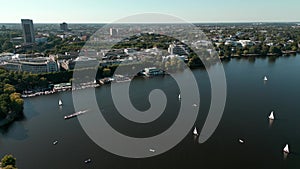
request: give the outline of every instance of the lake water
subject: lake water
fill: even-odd
[[[81,127],[77,118],[64,120],[64,116],[74,112],[71,92],[58,93],[51,95],[25,99],[24,119],[14,123],[7,128],[1,130],[0,143],[0,155],[13,154],[17,159],[17,166],[21,169],[57,169],[68,168],[137,169],[180,169],[184,168],[223,169],[234,169],[238,168],[249,169],[263,169],[267,168],[278,169],[287,168],[291,169],[300,167],[300,122],[300,55],[296,56],[280,57],[275,60],[271,60],[267,58],[258,58],[254,60],[240,59],[233,59],[228,62],[223,62],[227,81],[227,100],[225,110],[221,121],[213,136],[205,143],[199,144],[194,138],[191,132],[174,148],[158,156],[142,159],[133,159],[117,156],[106,151],[90,140]],[[140,110],[146,110],[150,106],[147,100],[149,92],[153,89],[159,88],[165,91],[168,99],[168,104],[164,113],[156,122],[138,126],[127,121],[119,115],[112,103],[110,93],[110,85],[95,89],[98,100],[98,105],[104,110],[103,114],[109,123],[119,132],[136,137],[148,137],[161,133],[169,127],[176,118],[179,107],[177,96],[179,91],[177,85],[170,76],[147,79],[136,79],[131,83],[130,93],[133,105]],[[193,71],[199,84],[201,97],[200,113],[196,122],[196,126],[201,129],[205,121],[206,115],[210,105],[210,85],[208,76],[205,70],[198,69]],[[291,153],[285,160],[282,151],[287,142],[290,146]],[[272,125],[269,124],[268,115],[274,109],[276,118]],[[87,164],[83,163],[86,158],[91,158],[93,163]],[[58,104],[59,99],[63,100],[64,106],[59,109]],[[265,84],[262,80],[266,74],[269,80]],[[245,140],[244,145],[237,142],[241,138]],[[57,145],[53,145],[54,139],[59,141]],[[82,116],[89,116],[87,112]]]

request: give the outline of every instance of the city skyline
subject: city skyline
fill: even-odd
[[[300,16],[300,11],[296,9],[300,4],[300,2],[295,0],[288,0],[284,2],[277,0],[269,2],[254,0],[250,3],[246,1],[233,0],[225,1],[218,0],[211,2],[201,0],[195,1],[197,0],[178,1],[180,0],[166,1],[152,0],[151,2],[147,1],[142,1],[132,0],[129,2],[114,0],[109,1],[107,0],[100,1],[95,0],[85,1],[78,1],[74,2],[69,0],[63,1],[54,0],[50,1],[40,2],[36,0],[30,0],[25,2],[21,1],[17,3],[10,1],[1,2],[4,7],[0,13],[1,14],[0,23],[20,23],[20,20],[24,18],[32,19],[36,23],[60,23],[64,22],[71,23],[110,23],[125,17],[142,13],[159,13],[166,14],[178,17],[189,22],[197,22],[201,23],[214,22],[299,22],[298,16]]]

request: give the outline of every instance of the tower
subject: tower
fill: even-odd
[[[23,33],[24,41],[25,44],[31,44],[35,42],[35,37],[34,32],[33,21],[29,19],[21,19]]]

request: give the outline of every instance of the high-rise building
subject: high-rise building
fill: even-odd
[[[118,29],[112,28],[110,28],[110,36],[115,37],[118,35]]]
[[[68,24],[64,22],[60,24],[60,29],[64,31],[68,31]]]
[[[29,19],[21,19],[22,27],[23,31],[24,43],[27,44],[31,44],[35,42],[35,37],[34,32],[33,21]]]

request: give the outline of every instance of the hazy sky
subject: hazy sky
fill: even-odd
[[[0,0],[1,7],[0,12],[0,23],[20,23],[21,18],[26,18],[33,19],[34,23],[58,23],[62,22],[73,23],[110,23],[123,17],[146,12],[151,12],[168,14],[179,17],[190,22],[232,22],[271,21],[300,21],[300,0]]]

